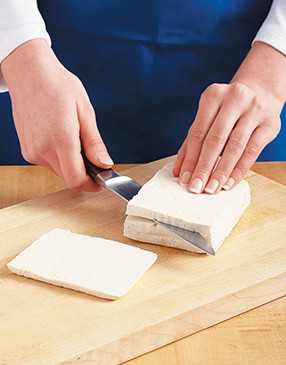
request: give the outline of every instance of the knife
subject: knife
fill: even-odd
[[[108,169],[103,169],[98,167],[93,164],[88,160],[83,152],[82,153],[83,157],[86,168],[87,174],[98,184],[110,190],[125,200],[129,201],[138,193],[141,188],[139,184],[129,177],[118,173],[110,168]],[[184,240],[190,244],[211,255],[215,255],[214,251],[207,241],[199,233],[191,231],[175,226],[154,219],[153,221],[157,224],[170,232],[180,238]]]

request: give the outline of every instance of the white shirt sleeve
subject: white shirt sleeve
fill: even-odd
[[[274,0],[272,6],[268,15],[263,24],[259,30],[253,42],[257,41],[261,41],[266,43],[272,46],[281,52],[286,55],[286,0]]]
[[[4,80],[1,70],[1,63],[13,50],[26,41],[37,38],[42,38],[47,40],[51,46],[51,41],[45,27],[45,24],[37,6],[37,0],[0,0],[0,92],[7,91],[7,86]]]

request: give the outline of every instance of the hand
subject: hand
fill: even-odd
[[[279,91],[279,83],[272,88],[278,87],[279,92],[273,92],[268,82],[257,76],[250,71],[254,63],[256,70],[259,66],[254,61],[259,51],[256,45],[253,52],[250,56],[250,60],[245,60],[245,64],[238,72],[230,84],[214,84],[208,87],[202,95],[200,100],[197,114],[194,122],[190,128],[187,137],[178,153],[178,157],[173,170],[174,176],[179,176],[181,185],[186,185],[191,192],[196,193],[206,192],[210,194],[217,193],[222,189],[229,190],[240,182],[266,145],[275,138],[280,129],[280,115],[285,99],[286,91],[285,82]],[[286,76],[286,57],[266,44],[262,44],[263,50],[271,48],[271,52],[279,53],[278,58],[283,65],[281,73]],[[278,79],[270,74],[269,79]],[[275,72],[272,65],[271,70]]]
[[[22,155],[28,162],[46,167],[61,178],[74,191],[97,191],[102,188],[92,181],[87,174],[81,154],[82,147],[88,159],[97,166],[104,168],[110,167],[113,163],[100,136],[96,123],[95,113],[84,88],[80,80],[61,65],[45,40],[37,39],[25,43],[19,47],[5,59],[1,65],[4,77],[8,86],[12,102],[14,120],[21,146]]]

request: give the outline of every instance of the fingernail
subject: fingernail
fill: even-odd
[[[191,173],[189,171],[185,171],[182,176],[180,180],[180,185],[185,186],[189,183],[191,177]]]
[[[97,156],[100,162],[107,165],[113,165],[114,163],[112,159],[110,157],[106,152],[102,152],[97,155],[99,156]]]
[[[223,189],[228,191],[232,186],[234,184],[235,180],[233,178],[229,178],[226,184],[222,187]]]
[[[211,194],[215,194],[214,193],[218,187],[219,183],[218,180],[214,179],[213,179],[207,184],[207,188],[206,186],[205,191]]]
[[[203,185],[203,181],[200,179],[197,178],[193,180],[191,186],[189,188],[190,191],[196,193],[201,193]]]

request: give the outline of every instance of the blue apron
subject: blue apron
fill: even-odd
[[[268,12],[273,1],[269,0],[149,0],[142,1],[130,0],[39,0],[38,4],[52,39],[55,52],[63,64],[71,71],[79,76],[85,86],[96,111],[99,128],[102,136],[112,157],[117,163],[146,162],[176,153],[184,139],[195,116],[200,95],[207,86],[214,82],[228,83],[250,48],[251,43]],[[277,139],[266,148],[259,160],[286,160],[286,154],[283,144],[286,138],[285,126]]]

